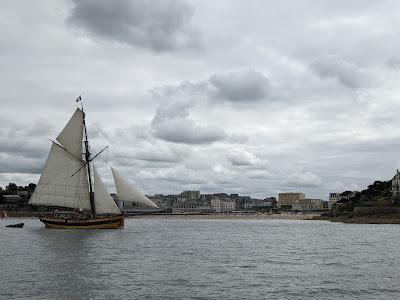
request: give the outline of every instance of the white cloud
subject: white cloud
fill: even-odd
[[[261,159],[259,158],[255,155],[243,149],[232,149],[234,150],[230,150],[227,154],[227,158],[233,165],[240,166],[247,166],[258,165],[262,163]]]
[[[193,119],[189,118],[188,108],[192,105],[188,102],[174,102],[164,106],[160,106],[157,110],[157,112],[153,119],[151,124],[153,133],[156,137],[170,142],[188,144],[206,144],[215,142],[227,138],[224,130],[215,126],[210,126],[198,125]]]
[[[322,182],[322,179],[318,176],[310,172],[300,172],[296,171],[298,172],[293,172],[288,175],[287,178],[287,185],[289,185],[295,187],[317,187],[321,186]]]
[[[183,184],[198,184],[206,182],[205,178],[201,177],[198,173],[190,169],[189,169],[182,165],[171,168],[167,168],[155,170],[143,170],[138,173],[136,177],[141,179],[160,180],[171,181]]]

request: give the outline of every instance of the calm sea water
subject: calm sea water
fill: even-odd
[[[0,299],[6,299],[400,299],[400,225],[359,225],[341,224],[315,221],[265,220],[198,220],[141,218],[126,220],[126,228],[119,230],[46,230],[38,220],[30,219],[0,220]],[[7,223],[25,222],[25,229],[3,228]]]

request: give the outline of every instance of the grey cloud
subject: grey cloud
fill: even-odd
[[[200,33],[191,26],[191,21],[193,13],[193,9],[183,0],[157,0],[153,1],[139,0],[130,1],[128,0],[110,1],[104,0],[83,0],[81,1],[73,0],[74,6],[68,19],[67,23],[83,29],[94,36],[108,40],[140,47],[150,49],[157,52],[168,51],[175,49],[190,48],[198,47],[200,43]]]
[[[340,84],[349,88],[354,89],[366,86],[368,83],[368,77],[365,71],[360,68],[356,65],[336,55],[322,55],[312,61],[311,66],[312,70],[316,72],[320,78],[324,79],[327,78],[333,78],[338,80]]]
[[[175,153],[171,152],[165,152],[156,150],[151,152],[147,151],[138,151],[135,156],[136,159],[154,162],[162,162],[160,163],[166,162],[173,163],[182,161],[182,157],[179,155]]]
[[[251,179],[257,179],[262,180],[269,179],[277,177],[276,176],[268,170],[262,169],[257,169],[253,170],[248,170],[246,173],[247,177]]]
[[[250,69],[250,70],[221,73],[212,75],[209,79],[209,81],[214,90],[216,96],[225,100],[235,102],[247,102],[258,101],[266,98],[270,92],[270,84],[268,78],[260,71]]]
[[[53,125],[47,120],[42,119],[39,119],[35,120],[32,126],[27,128],[25,132],[26,135],[31,136],[50,136],[53,130]]]
[[[396,70],[400,70],[400,58],[398,57],[392,56],[391,58],[387,60],[386,65]]]
[[[28,174],[40,173],[46,158],[46,155],[49,151],[51,142],[46,138],[51,132],[53,127],[49,124],[47,120],[37,120],[28,123],[17,125],[11,122],[7,123],[8,130],[0,130],[0,173],[30,173]]]
[[[18,173],[39,174],[43,167],[44,163],[44,159],[39,159],[22,157],[17,155],[16,156],[12,155],[5,155],[0,153],[0,173]]]
[[[188,81],[184,81],[177,85],[164,85],[157,87],[153,88],[151,91],[154,97],[160,98],[181,96],[185,97],[188,95],[201,95],[207,93],[209,86],[208,80],[201,81],[193,82]]]
[[[257,102],[271,98],[273,90],[269,80],[261,71],[252,69],[245,69],[243,70],[217,73],[213,74],[207,79],[194,82],[185,81],[177,85],[166,85],[155,88],[151,91],[153,95],[159,98],[168,97],[184,97],[203,96],[211,100],[224,101],[235,103],[244,103]]]
[[[175,102],[158,108],[155,116],[152,121],[151,126],[154,136],[163,140],[176,143],[191,144],[206,144],[215,142],[226,138],[226,134],[221,128],[213,126],[206,126],[198,125],[194,120],[189,118],[189,114],[188,109],[191,104],[186,102]]]
[[[188,150],[177,145],[165,145],[165,143],[156,143],[151,144],[147,143],[139,148],[134,154],[135,159],[143,160],[152,162],[169,163],[175,163],[182,162],[188,155]]]
[[[46,142],[41,142],[35,141],[24,136],[20,136],[19,139],[0,138],[0,154],[7,154],[15,156],[19,156],[29,158],[44,158],[50,146],[49,147],[50,142],[46,144]]]

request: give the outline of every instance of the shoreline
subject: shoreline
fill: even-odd
[[[318,216],[314,217],[314,220],[319,220],[326,221],[343,223],[352,224],[400,224],[400,214],[376,214],[374,215],[345,215],[333,217],[325,216]]]
[[[285,214],[226,214],[222,214],[215,213],[217,214],[156,214],[138,215],[134,215],[126,216],[126,218],[153,218],[176,219],[224,219],[231,220],[235,219],[252,220],[274,219],[279,220],[279,219],[284,220],[313,220],[319,215],[307,215]]]

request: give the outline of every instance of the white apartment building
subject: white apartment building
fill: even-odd
[[[213,211],[219,213],[231,212],[235,210],[236,208],[236,204],[234,200],[228,199],[221,199],[217,197],[213,197],[213,198],[211,201],[211,206]]]

